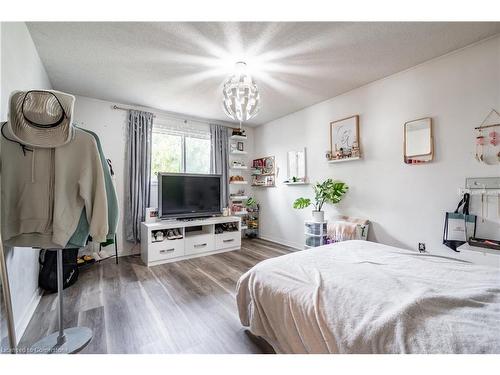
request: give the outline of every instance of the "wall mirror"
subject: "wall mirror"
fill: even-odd
[[[433,143],[432,119],[429,117],[406,122],[404,125],[404,162],[408,164],[415,164],[426,163],[432,161],[434,148]]]
[[[306,161],[305,157],[306,152],[305,148],[297,151],[288,151],[287,156],[287,182],[292,183],[302,183],[306,182]]]

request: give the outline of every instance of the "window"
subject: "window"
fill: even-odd
[[[151,164],[152,182],[157,181],[157,173],[161,172],[172,173],[193,173],[210,174],[211,150],[211,142],[209,129],[208,125],[200,123],[191,123],[187,124],[180,121],[160,121],[154,124],[152,139],[152,159]]]

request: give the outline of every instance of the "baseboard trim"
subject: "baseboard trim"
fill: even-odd
[[[20,319],[16,322],[15,327],[17,345],[20,341],[25,332],[28,325],[43,295],[43,291],[39,288],[37,288],[34,293],[30,301],[26,307],[24,312]]]
[[[261,235],[259,235],[259,238],[272,242],[273,242],[287,246],[291,247],[298,250],[303,250],[304,248],[303,244],[301,244],[284,240],[280,238],[276,238],[271,236]]]

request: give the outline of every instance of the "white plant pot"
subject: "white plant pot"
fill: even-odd
[[[314,222],[324,222],[324,211],[312,211],[312,217]]]

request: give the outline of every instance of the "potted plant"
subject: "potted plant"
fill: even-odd
[[[255,211],[258,209],[258,205],[256,201],[253,197],[249,197],[244,204],[247,209],[247,211]]]
[[[297,198],[293,204],[293,208],[298,209],[303,209],[312,205],[315,207],[312,213],[313,220],[317,222],[324,222],[324,213],[321,209],[325,203],[335,204],[340,202],[347,191],[348,187],[344,182],[328,179],[321,183],[316,183],[313,187],[315,195],[314,199],[314,203],[308,198],[302,198],[304,197]]]

